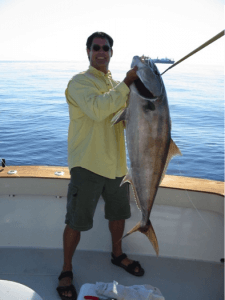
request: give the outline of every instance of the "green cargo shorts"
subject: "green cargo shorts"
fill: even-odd
[[[87,231],[93,227],[93,218],[98,201],[101,195],[105,202],[105,218],[111,221],[116,220],[127,219],[131,217],[129,198],[129,183],[125,183],[120,187],[123,177],[118,177],[115,179],[111,179],[101,176],[81,167],[75,167],[71,169],[71,180],[68,188],[67,201],[67,210],[65,222],[72,229],[80,231]]]

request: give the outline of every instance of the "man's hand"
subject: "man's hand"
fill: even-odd
[[[138,79],[138,77],[136,73],[136,72],[138,69],[138,68],[136,65],[134,68],[128,71],[124,80],[124,83],[129,87],[133,82],[134,81],[137,79]]]

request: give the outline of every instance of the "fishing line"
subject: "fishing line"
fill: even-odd
[[[200,46],[184,57],[182,58],[174,64],[167,69],[162,73],[160,74],[162,75],[170,69],[177,65],[188,58],[189,57],[201,50],[218,39],[224,35],[224,30],[222,31],[218,34]]]
[[[162,73],[160,74],[162,75],[169,70],[172,69],[172,68],[193,55],[204,48],[212,43],[223,36],[225,34],[223,29],[221,32],[203,44],[185,56],[178,61],[174,64],[168,68]],[[190,202],[197,212],[200,217],[211,232],[213,233],[212,229],[210,227],[206,222],[204,218],[202,216],[197,208],[194,204],[190,197],[187,189],[185,189],[185,191],[187,195]],[[179,168],[178,169],[180,173],[181,176],[183,176],[181,172],[180,166],[178,161]]]
[[[205,220],[202,216],[197,208],[194,204],[190,197],[187,189],[185,189],[185,191],[187,195],[189,200],[197,212],[200,217],[211,232],[213,233],[212,229],[211,229]],[[183,177],[185,176],[181,173],[181,169],[180,166],[179,161],[177,161],[179,173],[181,174],[179,175]]]

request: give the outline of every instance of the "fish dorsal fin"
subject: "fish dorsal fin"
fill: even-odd
[[[170,161],[174,156],[178,155],[182,155],[181,151],[180,150],[177,146],[171,138],[170,143],[169,149],[166,161],[163,172],[161,177],[160,182],[161,183],[164,177],[168,166]]]
[[[139,210],[141,210],[141,207],[140,202],[138,197],[137,192],[134,185],[131,174],[131,170],[129,170],[127,174],[123,179],[120,185],[121,187],[125,182],[129,182],[131,185],[133,192],[136,203]]]
[[[112,119],[111,121],[112,125],[114,125],[120,122],[121,121],[125,121],[126,119],[126,108],[122,108],[124,109],[119,110]]]

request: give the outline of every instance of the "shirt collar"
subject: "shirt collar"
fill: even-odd
[[[91,66],[89,66],[89,71],[95,75],[99,76],[100,77],[104,77],[111,78],[112,76],[111,77],[111,72],[108,70],[107,74],[104,73]]]

